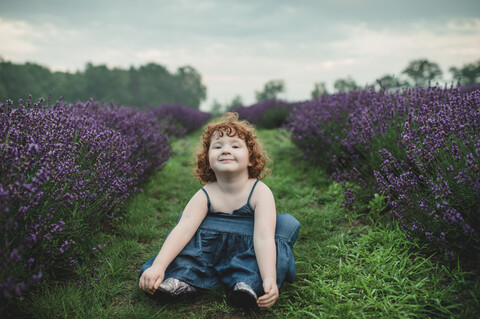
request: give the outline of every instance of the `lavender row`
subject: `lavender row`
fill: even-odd
[[[260,128],[265,128],[270,129],[284,126],[292,108],[299,103],[290,103],[279,100],[272,99],[270,100],[265,100],[249,106],[239,106],[232,109],[231,112],[237,112],[240,118],[246,120]]]
[[[160,118],[166,119],[170,119],[171,125],[168,129],[171,135],[180,136],[190,133],[202,127],[211,117],[210,113],[200,111],[180,104],[170,103],[166,103],[152,110],[155,115]]]
[[[295,107],[289,118],[292,141],[301,148],[307,158],[325,167],[334,179],[344,185],[346,197],[345,204],[354,207],[368,202],[376,192],[384,195],[391,212],[410,236],[423,239],[450,256],[467,253],[480,248],[480,94],[478,90],[467,93],[460,88],[416,87],[394,92],[376,91],[372,88],[323,96],[319,99],[305,102]]]
[[[10,101],[0,105],[0,223],[1,230],[0,267],[0,293],[3,298],[21,294],[43,278],[53,276],[65,276],[72,271],[72,267],[86,255],[82,245],[91,235],[110,222],[118,210],[132,194],[136,193],[151,173],[161,168],[170,157],[170,142],[167,134],[169,122],[158,118],[153,110],[147,112],[114,105],[106,105],[90,100],[85,103],[67,104],[59,101],[52,107],[41,101],[32,105],[31,101],[16,106]]]

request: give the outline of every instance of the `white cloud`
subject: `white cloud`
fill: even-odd
[[[31,53],[35,52],[38,48],[33,42],[32,44],[32,39],[37,39],[42,37],[42,34],[31,25],[24,21],[11,21],[0,18],[0,42],[2,45],[2,51],[3,51],[10,55],[14,55],[24,53]]]
[[[463,19],[462,20],[456,19],[452,19],[454,20],[450,20],[447,24],[447,28],[449,31],[458,32],[470,33],[477,34],[480,30],[480,19],[471,19],[467,20]]]
[[[455,21],[449,22],[441,33],[435,30],[430,30],[423,25],[418,25],[408,29],[408,32],[403,32],[399,30],[392,30],[386,29],[380,30],[376,30],[369,28],[364,24],[356,25],[343,26],[344,33],[350,35],[343,40],[331,42],[330,46],[333,51],[339,52],[341,56],[380,58],[388,58],[394,61],[409,59],[417,57],[425,57],[431,60],[438,60],[439,63],[452,63],[457,64],[464,61],[471,61],[477,58],[480,51],[480,19],[474,19],[460,24]]]
[[[36,57],[46,54],[52,56],[49,62],[53,62],[59,57],[55,54],[62,53],[62,51],[52,52],[56,46],[63,49],[67,47],[66,43],[74,43],[78,35],[78,31],[57,27],[50,23],[37,24],[33,25],[27,21],[19,20],[11,20],[0,18],[0,42],[2,46],[0,55],[5,54],[8,59],[16,62],[33,61],[37,61]],[[66,66],[52,65],[55,69],[64,69]]]
[[[409,61],[419,58],[426,58],[441,65],[445,79],[449,79],[448,67],[476,61],[480,50],[480,20],[476,19],[460,27],[455,21],[445,25],[441,33],[420,24],[407,26],[404,31],[386,28],[372,29],[365,24],[353,25],[345,25],[341,28],[344,37],[337,40],[320,42],[282,43],[273,39],[267,42],[251,42],[233,41],[226,43],[212,43],[189,50],[185,49],[158,53],[158,63],[174,57],[178,65],[180,61],[193,65],[201,72],[208,89],[208,99],[201,108],[208,109],[214,99],[224,104],[230,101],[239,93],[247,104],[254,103],[254,92],[262,88],[264,83],[272,79],[282,79],[286,81],[287,92],[285,97],[291,100],[301,100],[309,98],[314,82],[326,82],[328,88],[332,91],[334,80],[350,76],[360,85],[374,83],[375,79],[387,73],[399,75]]]
[[[154,49],[148,49],[143,51],[139,51],[135,53],[136,59],[137,60],[148,62],[149,61],[166,61],[170,62],[172,59],[172,55],[170,52],[162,50]]]

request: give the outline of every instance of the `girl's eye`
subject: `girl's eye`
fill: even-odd
[[[235,148],[239,148],[239,146],[238,145],[234,145],[231,147]]]

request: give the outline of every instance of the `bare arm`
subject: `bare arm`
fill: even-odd
[[[276,211],[274,197],[270,189],[264,183],[259,183],[256,191],[254,203],[255,211],[254,238],[254,246],[256,257],[263,283],[265,295],[259,298],[258,302],[258,306],[267,308],[272,307],[278,297],[278,287],[276,283],[276,250],[275,239],[276,217]]]
[[[151,267],[145,270],[139,281],[139,288],[148,293],[153,294],[163,280],[165,271],[168,266],[173,260],[183,249],[191,239],[207,214],[207,201],[203,191],[199,190],[191,199],[185,208],[180,220],[170,233],[161,248]]]

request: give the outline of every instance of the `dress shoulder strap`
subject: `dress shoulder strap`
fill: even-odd
[[[205,194],[207,198],[207,205],[210,210],[211,204],[210,199],[208,194],[206,190],[202,187],[201,189]]]
[[[260,180],[257,179],[252,187],[252,188],[247,201],[247,204],[250,205],[250,200],[254,190],[257,184]]]

